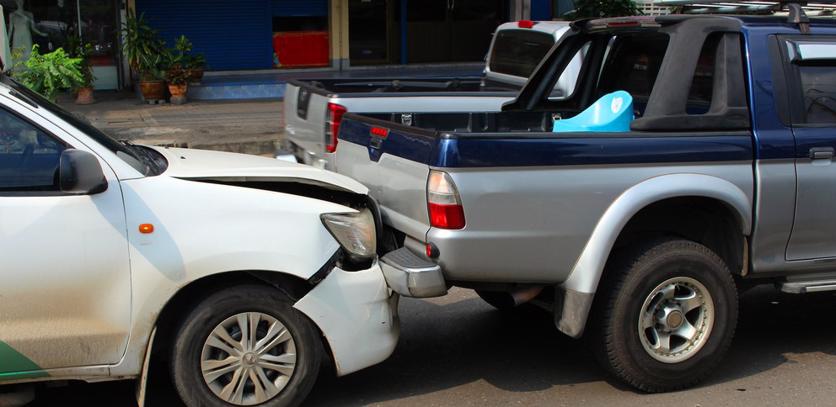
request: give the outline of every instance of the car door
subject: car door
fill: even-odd
[[[101,162],[108,184],[107,191],[93,195],[68,195],[60,192],[57,183],[59,161],[62,151],[71,148],[86,150],[84,146],[22,104],[0,96],[0,380],[43,375],[49,369],[111,364],[118,362],[124,354],[130,325],[131,289],[125,215],[119,182],[105,162]]]
[[[794,223],[786,255],[788,260],[804,260],[836,257],[836,217],[833,212],[836,207],[836,163],[833,158],[836,147],[836,36],[810,36],[780,37],[780,44],[784,59],[792,122],[792,127],[796,145],[795,161],[797,180],[797,191]]]

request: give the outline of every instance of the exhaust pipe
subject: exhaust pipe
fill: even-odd
[[[514,305],[518,306],[529,302],[535,298],[543,291],[544,287],[542,286],[534,286],[532,287],[527,287],[517,290],[513,291],[510,293],[514,301]]]

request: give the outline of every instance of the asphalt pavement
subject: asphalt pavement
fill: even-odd
[[[733,345],[725,361],[706,383],[693,389],[674,393],[650,395],[637,392],[607,377],[594,361],[583,342],[570,339],[557,332],[548,313],[534,309],[522,309],[509,313],[495,311],[468,290],[454,289],[449,296],[428,300],[403,299],[400,306],[402,329],[401,339],[395,354],[382,364],[342,378],[323,372],[305,406],[502,406],[515,405],[540,406],[836,406],[836,295],[827,293],[807,296],[784,295],[767,286],[747,292],[742,298],[740,322]],[[88,406],[129,407],[134,405],[131,382],[84,384],[39,389],[34,406]],[[160,388],[154,406],[180,406],[166,389]]]

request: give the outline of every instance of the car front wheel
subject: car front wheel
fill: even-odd
[[[694,385],[710,374],[722,359],[730,344],[736,327],[738,312],[737,292],[734,281],[725,262],[707,247],[692,241],[670,239],[657,242],[628,252],[608,268],[608,277],[596,316],[597,328],[593,330],[591,339],[597,344],[599,358],[610,373],[630,385],[646,392],[659,392],[676,390]]]
[[[321,348],[316,328],[300,313],[292,308],[293,300],[277,289],[260,286],[238,286],[214,293],[199,303],[185,319],[176,337],[171,360],[172,376],[179,394],[187,406],[246,406],[257,405],[269,407],[294,406],[300,404],[311,390],[320,368]]]

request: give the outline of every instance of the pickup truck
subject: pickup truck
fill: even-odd
[[[375,78],[292,80],[288,82],[284,100],[284,110],[286,137],[283,148],[296,156],[297,161],[322,168],[333,169],[330,157],[335,150],[342,115],[348,112],[367,114],[389,114],[396,108],[398,113],[408,113],[401,118],[408,123],[409,113],[441,112],[499,111],[503,104],[513,99],[542,58],[568,29],[568,22],[554,21],[520,21],[499,25],[491,44],[482,78]],[[555,97],[562,94],[561,89],[571,88],[577,71],[566,75],[555,87]],[[573,67],[579,68],[579,59]]]
[[[738,317],[738,288],[767,283],[796,294],[836,290],[836,163],[836,20],[808,18],[796,4],[789,4],[790,16],[677,16],[579,20],[549,53],[516,98],[498,113],[414,114],[408,127],[397,113],[384,120],[352,114],[343,116],[335,170],[363,182],[380,204],[387,235],[382,266],[390,286],[405,296],[443,296],[450,285],[472,288],[489,303],[503,309],[532,299],[551,308],[557,328],[572,337],[586,337],[609,372],[633,387],[652,393],[690,387],[713,371],[731,343]],[[554,132],[555,123],[573,118],[604,95],[623,90],[632,96],[634,117],[625,131],[597,131],[593,121],[585,132]],[[578,50],[587,47],[576,86],[564,100],[549,100],[550,89]]]

